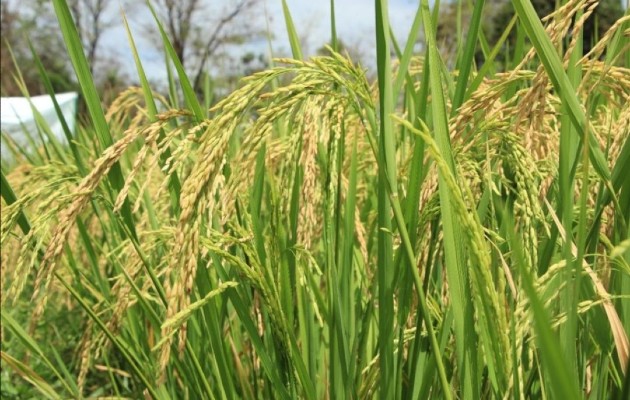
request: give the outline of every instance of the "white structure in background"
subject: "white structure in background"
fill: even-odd
[[[31,96],[30,100],[24,97],[2,97],[0,107],[1,112],[0,125],[3,135],[7,135],[20,146],[28,150],[32,150],[25,133],[25,129],[29,132],[31,137],[38,143],[42,140],[37,132],[37,124],[31,105],[39,112],[56,138],[63,143],[67,142],[62,126],[55,109],[52,99],[49,95]],[[74,133],[75,126],[78,92],[55,94],[55,96],[70,131]],[[3,158],[10,156],[10,151],[3,142],[1,153]],[[43,130],[41,135],[46,136]]]

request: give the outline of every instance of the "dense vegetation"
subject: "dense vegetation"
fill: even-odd
[[[21,151],[4,138],[16,161],[2,166],[2,398],[287,398],[476,399],[480,398],[627,399],[630,389],[628,332],[630,328],[630,61],[630,15],[626,11],[585,54],[581,32],[598,2],[594,0],[568,0],[541,21],[529,0],[513,0],[515,14],[491,48],[480,28],[485,1],[475,1],[466,34],[453,60],[444,60],[436,41],[437,14],[422,0],[406,43],[399,45],[390,34],[386,0],[376,0],[377,81],[368,81],[365,70],[339,53],[333,11],[330,54],[304,60],[288,7],[283,3],[293,56],[243,79],[239,87],[210,108],[209,99],[199,99],[164,31],[163,38],[174,69],[166,98],[150,88],[130,35],[141,87],[128,88],[104,111],[65,0],[53,2],[90,119],[65,145],[51,136],[37,152]],[[519,32],[515,47],[503,45],[513,30]],[[473,60],[479,48],[484,56],[478,70]],[[421,29],[424,39],[420,54],[415,44]],[[509,68],[493,63],[499,52]],[[47,74],[41,70],[42,83],[52,90]]]

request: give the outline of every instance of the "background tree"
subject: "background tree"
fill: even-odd
[[[217,56],[222,46],[233,44],[241,44],[262,34],[263,30],[258,24],[262,21],[256,16],[259,11],[260,0],[211,1],[197,0],[155,0],[152,4],[162,22],[177,56],[189,73],[195,88],[199,89],[202,82],[202,78],[211,65],[211,59]],[[149,36],[154,39],[159,36],[153,21],[149,21],[146,30]],[[154,40],[155,43],[161,43],[161,40]]]
[[[14,79],[15,71],[15,65],[12,59],[10,50],[18,35],[18,23],[19,15],[15,11],[11,9],[7,1],[2,0],[0,3],[0,29],[1,33],[0,50],[0,67],[2,72],[0,75],[0,91],[2,96],[18,95],[19,89]],[[16,58],[21,57],[21,52],[14,51]]]
[[[1,26],[0,55],[1,59],[0,92],[2,96],[22,96],[21,91],[15,80],[17,72],[16,65],[18,65],[28,91],[34,95],[46,92],[40,81],[38,72],[32,59],[32,54],[28,45],[29,38],[39,56],[51,80],[54,90],[59,92],[72,90],[74,86],[70,69],[65,57],[59,57],[59,54],[65,54],[65,49],[58,32],[59,31],[50,15],[48,6],[41,1],[18,4],[5,0],[1,0]],[[11,57],[12,53],[16,61]]]
[[[90,72],[93,73],[96,60],[98,46],[104,32],[115,25],[111,19],[106,17],[108,9],[111,5],[111,0],[68,0],[68,4],[73,15],[76,26],[83,45],[90,68]]]
[[[599,4],[592,15],[587,20],[583,29],[583,47],[584,53],[588,52],[596,42],[600,38],[605,34],[616,21],[623,16],[623,10],[620,0],[600,0]],[[499,38],[515,12],[511,2],[508,1],[500,3],[497,11],[490,10],[491,21],[491,25],[490,29],[486,31],[489,43],[494,44]],[[538,16],[542,18],[555,10],[555,2],[547,0],[531,0]],[[516,33],[512,31],[507,41],[512,47],[516,40]]]
[[[20,1],[2,0],[2,84],[1,91],[3,96],[21,96],[21,92],[15,82],[14,77],[16,70],[10,54],[10,48],[14,55],[30,94],[35,95],[45,92],[40,80],[28,43],[31,42],[53,84],[53,89],[58,92],[76,90],[72,70],[53,7],[52,2],[44,0],[28,0]],[[67,0],[81,39],[91,72],[100,89],[107,90],[112,87],[111,81],[117,82],[116,89],[129,84],[127,77],[119,71],[122,69],[115,56],[101,46],[102,36],[120,20],[113,17],[113,5],[118,4],[111,0]],[[107,97],[112,97],[110,92]]]
[[[461,25],[462,35],[466,34],[472,11],[472,3],[450,2],[441,4],[440,16],[437,28],[437,38],[442,52],[446,60],[454,62],[457,51],[457,44],[464,42],[457,36],[457,22],[461,15]],[[620,0],[601,0],[595,11],[587,21],[583,29],[583,48],[585,53],[589,51],[593,43],[607,31],[615,21],[623,16],[622,4]],[[484,8],[484,16],[482,22],[482,29],[491,47],[495,45],[515,13],[511,1],[507,0],[486,0]],[[532,4],[540,18],[550,14],[556,8],[556,2],[552,0],[532,0]],[[516,41],[516,32],[512,30],[505,43],[506,48],[513,48]],[[501,51],[495,60],[498,64],[503,62],[505,58],[505,51]],[[484,58],[479,49],[475,58],[481,63]]]

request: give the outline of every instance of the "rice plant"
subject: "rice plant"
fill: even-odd
[[[294,58],[277,58],[271,68],[244,78],[238,88],[207,110],[202,106],[164,33],[164,44],[177,75],[183,107],[150,88],[130,32],[129,39],[141,85],[122,92],[106,111],[101,106],[65,0],[53,0],[60,25],[91,120],[64,146],[49,139],[34,155],[10,146],[17,162],[2,168],[2,395],[8,398],[284,399],[405,398],[485,398],[626,399],[630,391],[628,332],[630,328],[630,57],[630,16],[628,12],[584,55],[580,32],[599,1],[568,0],[541,22],[529,0],[513,0],[516,15],[503,37],[513,28],[525,33],[527,46],[510,53],[513,69],[494,71],[492,65],[502,43],[487,51],[479,68],[472,62],[476,47],[485,41],[481,23],[484,0],[476,1],[463,48],[450,71],[436,43],[437,5],[421,0],[406,44],[401,48],[390,32],[387,0],[375,0],[377,80],[369,81],[364,68],[336,51],[334,4],[331,0],[332,55],[304,59],[288,5],[282,2]],[[422,28],[426,44],[418,54],[413,44]]]

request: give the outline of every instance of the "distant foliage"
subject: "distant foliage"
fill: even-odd
[[[582,30],[583,38],[583,45],[584,53],[587,53],[592,47],[611,27],[615,22],[623,16],[623,9],[619,0],[601,0],[595,9],[592,16],[586,22]],[[513,7],[511,1],[507,1],[499,3],[497,11],[490,9],[486,12],[491,16],[491,27],[485,32],[488,36],[488,42],[492,45],[496,43],[515,12]],[[532,0],[532,3],[539,17],[542,18],[552,13],[555,9],[555,1],[543,0]],[[516,40],[516,33],[512,31],[508,40],[512,47]]]

